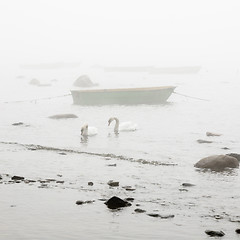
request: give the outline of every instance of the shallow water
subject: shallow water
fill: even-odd
[[[238,221],[239,179],[239,170],[218,173],[197,171],[193,166],[198,160],[209,155],[239,152],[240,137],[239,108],[240,103],[238,94],[239,76],[232,74],[221,75],[202,71],[195,75],[165,75],[152,76],[145,74],[106,74],[92,70],[91,74],[94,82],[99,82],[100,86],[109,87],[175,85],[178,93],[209,100],[205,101],[173,94],[167,104],[159,105],[82,107],[72,104],[71,96],[42,100],[14,103],[13,101],[45,98],[68,94],[77,75],[76,70],[35,72],[17,69],[12,76],[6,75],[9,80],[5,90],[1,89],[0,162],[0,175],[4,176],[0,189],[1,227],[0,239],[76,239],[80,237],[86,239],[158,239],[162,237],[166,239],[204,239],[206,229],[223,230],[229,239],[238,239],[234,232],[238,225],[233,219]],[[38,188],[41,184],[6,184],[9,179],[5,174],[24,176],[29,179],[60,178],[56,176],[61,173],[64,184],[53,184],[46,188]],[[114,195],[135,198],[132,206],[117,212],[109,211],[99,198],[109,198]],[[137,132],[123,132],[116,136],[113,131],[113,126],[107,127],[108,118],[116,115],[122,121],[131,121],[139,125]],[[98,128],[98,135],[91,137],[86,141],[81,141],[80,128],[85,123]],[[175,214],[174,219],[164,219],[152,218],[145,214],[133,213],[137,203],[149,213]],[[28,85],[29,80],[34,77],[38,78],[44,82],[49,82],[54,78],[58,80],[49,87],[39,87]],[[75,113],[79,118],[56,120],[48,117],[60,113]],[[96,200],[93,204],[79,206],[75,205],[75,200]],[[112,189],[106,183],[111,179],[119,181],[120,187]],[[206,131],[221,133],[221,137],[206,137]],[[125,191],[121,186],[132,185],[136,190],[132,192]],[[190,188],[184,188],[180,185],[186,181],[196,185]],[[211,140],[212,144],[198,144],[197,139]],[[24,122],[22,126],[12,126],[16,122]],[[94,182],[93,188],[87,185],[88,180]],[[109,163],[118,165],[110,168]],[[217,219],[215,215],[220,215],[222,219]],[[22,74],[24,78],[15,78]],[[36,145],[42,146],[40,151]],[[224,151],[224,147],[230,148]]]

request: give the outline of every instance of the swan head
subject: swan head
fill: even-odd
[[[115,118],[110,117],[112,118],[109,118],[108,123],[108,127],[114,119]]]
[[[81,129],[81,135],[86,135],[86,134],[88,130],[88,124],[84,125]]]
[[[115,117],[111,117],[110,119],[109,117],[108,123],[108,127],[111,123],[111,122],[115,120],[118,125],[119,123],[119,119]]]

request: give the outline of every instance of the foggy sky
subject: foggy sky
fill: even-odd
[[[119,0],[118,0],[20,0],[1,0],[0,5],[0,27],[1,31],[0,46],[0,63],[28,63],[85,61],[93,64],[98,63],[112,65],[116,64],[125,65],[129,64],[133,65],[140,64],[146,65],[155,64],[160,66],[175,65],[216,64],[231,64],[239,66],[240,58],[240,0]]]

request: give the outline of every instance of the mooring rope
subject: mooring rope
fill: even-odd
[[[211,100],[205,99],[200,98],[187,95],[179,93],[174,91],[173,93],[175,94],[189,98],[190,98],[198,100],[206,101],[210,101]]]
[[[65,94],[63,95],[62,95],[51,97],[38,98],[34,99],[24,100],[16,101],[12,101],[2,102],[5,103],[16,103],[31,102],[35,102],[41,100],[46,100],[65,97],[72,95],[70,94]]]

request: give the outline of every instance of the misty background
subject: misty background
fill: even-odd
[[[127,65],[146,65],[171,66],[200,65],[204,66],[235,69],[239,67],[240,53],[240,36],[239,32],[240,24],[240,2],[236,0],[203,0],[199,1],[185,0],[180,1],[176,0],[163,1],[159,0],[133,0],[129,1],[125,0],[117,1],[103,0],[99,1],[95,0],[86,1],[70,0],[43,0],[39,1],[25,0],[20,1],[14,0],[0,1],[0,27],[1,31],[0,46],[0,62],[2,67],[7,65],[61,62],[80,62],[86,64]]]

